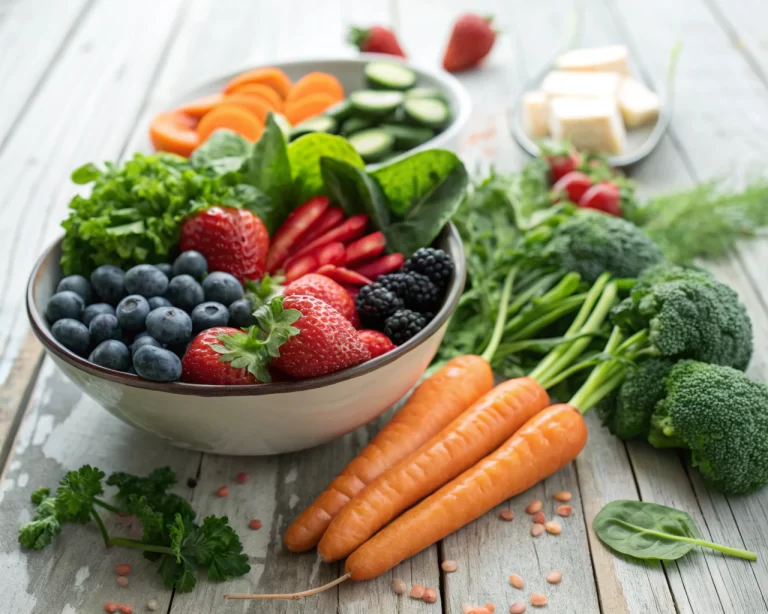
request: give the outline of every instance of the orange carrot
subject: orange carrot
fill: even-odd
[[[197,132],[201,142],[205,141],[215,130],[223,128],[232,130],[250,141],[255,142],[260,136],[265,126],[256,117],[242,106],[235,104],[223,104],[218,105],[201,119],[197,127]]]
[[[247,83],[237,87],[230,93],[235,94],[243,94],[258,97],[262,99],[268,103],[275,112],[280,112],[283,105],[283,101],[277,92],[269,86],[259,83]]]
[[[297,552],[309,550],[317,544],[331,521],[356,494],[394,464],[413,452],[447,425],[493,387],[493,376],[488,362],[480,356],[467,355],[454,358],[418,386],[404,406],[394,415],[392,419],[328,487],[289,527],[285,536],[285,543],[290,550]]]
[[[570,405],[559,404],[551,406],[535,415],[498,449],[398,518],[355,551],[346,561],[345,570],[353,580],[364,580],[376,577],[474,520],[504,501],[526,490],[570,463],[584,447],[587,437],[587,427],[579,411]]]
[[[318,553],[327,562],[345,558],[398,515],[470,467],[495,449],[511,436],[532,417],[549,405],[549,397],[545,389],[532,378],[518,378],[508,380],[488,392],[419,449],[386,471],[352,499],[332,521],[318,546]]]
[[[295,126],[305,120],[320,114],[338,101],[331,95],[324,93],[315,93],[285,104],[284,113],[291,124]]]
[[[235,104],[244,108],[254,115],[258,119],[260,123],[266,125],[267,115],[273,110],[269,103],[263,99],[255,96],[250,96],[246,94],[233,94],[225,96],[220,105]]]
[[[217,104],[223,100],[223,95],[220,93],[210,95],[200,98],[185,104],[178,108],[177,110],[198,119],[210,111]]]
[[[287,96],[292,86],[292,82],[282,70],[274,67],[267,67],[263,68],[259,68],[244,72],[231,80],[224,88],[224,94],[232,93],[238,87],[248,83],[259,83],[270,87],[284,100]]]
[[[160,113],[153,118],[150,125],[150,138],[155,150],[174,153],[188,158],[202,141],[196,129],[197,122],[195,118],[178,111]]]
[[[312,94],[323,93],[330,95],[338,102],[344,99],[344,90],[339,80],[334,76],[330,74],[322,72],[312,72],[303,77],[293,85],[286,99],[286,102],[291,102]]]

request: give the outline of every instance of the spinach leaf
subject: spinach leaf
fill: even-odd
[[[288,145],[288,157],[295,186],[298,203],[303,203],[312,196],[328,194],[321,175],[320,159],[324,157],[337,158],[359,168],[364,167],[364,163],[354,148],[342,137],[321,133],[312,133],[296,140]]]
[[[210,169],[216,176],[239,170],[245,160],[250,154],[253,148],[252,144],[240,135],[230,130],[220,129],[214,132],[205,142],[193,152],[190,158],[190,165],[196,169]]]
[[[593,522],[594,529],[601,541],[614,550],[638,559],[671,560],[679,559],[696,546],[706,547],[734,556],[754,561],[758,557],[754,553],[744,550],[725,546],[707,541],[703,539],[693,519],[689,514],[670,507],[648,502],[625,500],[617,500],[609,503],[598,513]]]
[[[102,171],[92,163],[88,163],[74,170],[71,175],[71,179],[75,184],[82,185],[90,183],[94,181],[102,175]]]
[[[320,161],[322,177],[325,187],[333,198],[344,210],[348,216],[363,213],[367,214],[378,229],[384,229],[388,227],[390,222],[390,215],[387,200],[378,182],[363,169],[339,159],[324,157]]]

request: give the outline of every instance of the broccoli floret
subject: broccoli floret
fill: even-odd
[[[620,303],[612,312],[612,321],[625,332],[637,332],[644,329],[649,330],[649,343],[660,356],[691,359],[743,369],[748,365],[752,352],[752,323],[736,292],[706,272],[666,264],[650,269],[641,275],[630,296]]]
[[[595,407],[603,425],[607,427],[611,433],[623,439],[629,439],[648,436],[651,417],[659,400],[663,398],[665,391],[664,381],[674,363],[670,360],[661,358],[649,358],[629,371],[622,385],[616,393],[605,399]]]
[[[659,402],[651,421],[651,429],[648,440],[654,447],[684,447],[690,449],[692,462],[714,486],[725,493],[740,494],[752,492],[768,483],[768,386],[754,381],[736,369],[687,360],[676,363],[665,380],[666,397]]]

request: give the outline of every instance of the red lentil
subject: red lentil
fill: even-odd
[[[529,514],[532,515],[542,510],[543,504],[540,500],[537,499],[528,504],[525,511]]]
[[[524,579],[520,576],[516,574],[511,574],[509,577],[509,581],[512,586],[518,589],[522,589],[524,586]]]
[[[392,583],[392,588],[395,594],[400,595],[405,594],[407,590],[406,583],[401,579],[393,579],[391,585]]]
[[[561,502],[567,502],[571,500],[572,496],[571,492],[565,491],[560,491],[554,494],[554,499]]]
[[[121,614],[133,614],[133,608],[131,605],[125,604],[119,604],[118,609]]]
[[[546,522],[546,518],[543,512],[539,511],[533,515],[533,521],[534,523],[543,524]]]
[[[117,612],[118,606],[118,604],[114,602],[106,602],[104,605],[104,611],[111,614]]]
[[[115,566],[115,573],[119,576],[126,576],[130,574],[132,570],[131,564],[119,564]]]
[[[248,474],[244,472],[241,472],[237,474],[235,478],[237,482],[242,483],[240,484],[245,483],[249,481],[249,474]]]
[[[422,600],[427,603],[435,603],[437,600],[437,591],[433,588],[427,588],[424,592]]]
[[[424,596],[425,590],[423,586],[418,584],[414,584],[409,594],[410,597],[416,599],[420,599]]]
[[[557,535],[561,533],[562,529],[560,523],[556,521],[548,521],[544,526],[547,532],[551,534]]]
[[[545,529],[544,525],[537,523],[536,523],[532,525],[531,530],[531,534],[533,537],[537,537],[543,534],[543,533]]]
[[[228,492],[228,487],[226,486],[221,486],[221,487],[217,489],[216,494],[217,497],[227,497],[229,493]]]
[[[493,614],[495,611],[495,605],[492,603],[490,602],[485,605],[485,609],[486,609]]]
[[[503,510],[499,513],[499,517],[501,520],[508,521],[512,521],[514,518],[514,512],[511,510]]]
[[[565,517],[569,517],[572,513],[573,509],[572,506],[568,505],[560,505],[562,506],[558,506],[556,511],[559,516]]]
[[[531,593],[530,598],[531,604],[536,607],[542,607],[546,605],[548,600],[546,596],[540,593]]]
[[[457,564],[455,560],[446,560],[442,562],[441,567],[444,572],[449,573],[455,572],[457,569]]]
[[[553,584],[559,584],[562,580],[563,575],[561,571],[553,570],[546,575],[546,579],[548,583]]]
[[[526,611],[527,607],[525,603],[520,601],[515,603],[511,605],[509,610],[510,614],[522,614]]]
[[[249,522],[249,528],[253,530],[258,530],[263,527],[262,526],[262,522],[258,519],[254,519]]]
[[[126,587],[129,585],[129,581],[127,577],[122,575],[117,577],[117,584],[122,587]]]

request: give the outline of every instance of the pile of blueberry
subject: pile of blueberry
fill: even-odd
[[[208,328],[222,326],[247,327],[254,323],[251,304],[237,278],[225,272],[208,272],[206,258],[196,250],[181,253],[172,264],[138,265],[126,271],[111,265],[103,265],[94,270],[89,280],[80,275],[71,275],[61,280],[45,311],[54,338],[65,347],[98,365],[119,371],[135,373],[148,380],[166,382],[180,379],[182,371],[181,360],[188,344],[196,334]]]
[[[421,248],[415,252],[413,256],[404,263],[400,271],[380,276],[372,283],[361,289],[356,299],[356,307],[364,327],[380,331],[387,335],[395,345],[401,345],[421,331],[434,317],[442,304],[448,285],[454,270],[454,263],[450,255],[442,250],[434,248]]]

